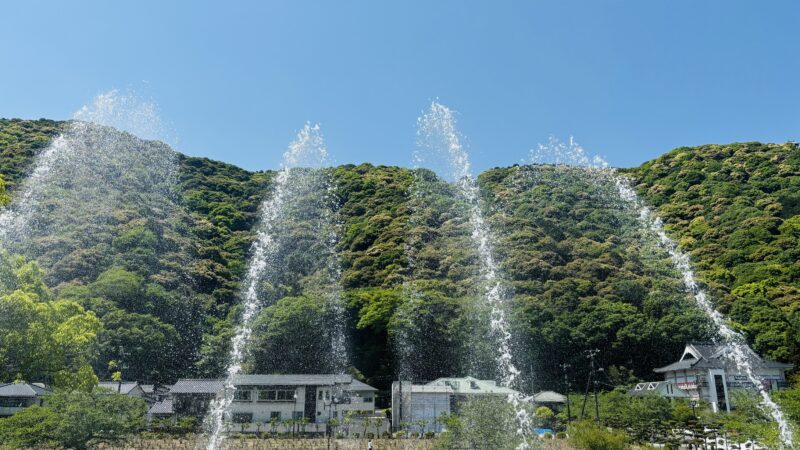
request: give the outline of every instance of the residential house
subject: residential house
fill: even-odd
[[[244,424],[243,429],[253,431],[257,428],[264,430],[274,424],[293,419],[299,421],[305,418],[309,432],[320,432],[325,430],[325,424],[333,417],[341,421],[346,417],[357,419],[375,415],[375,397],[376,389],[348,375],[239,375],[234,380],[235,391],[231,411],[233,423]],[[170,390],[169,398],[158,403],[151,408],[151,415],[163,417],[171,413],[177,417],[189,415],[201,418],[207,414],[211,403],[223,390],[224,380],[204,379],[180,379]]]
[[[5,417],[10,416],[20,411],[25,408],[36,405],[42,405],[46,397],[52,394],[52,391],[40,383],[26,383],[12,383],[0,384],[0,417]]]

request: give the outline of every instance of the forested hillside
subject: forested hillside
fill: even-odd
[[[747,336],[755,350],[775,359],[800,364],[800,148],[796,143],[781,144],[742,143],[676,149],[629,172],[637,181],[637,189],[665,221],[669,232],[678,239],[682,248],[691,254],[700,279],[711,289],[719,309],[730,317]]]
[[[23,308],[11,298],[75,305],[70,317],[84,324],[87,345],[80,348],[102,379],[109,360],[122,360],[127,367],[123,377],[166,382],[182,376],[217,376],[221,373],[260,203],[271,190],[274,172],[249,172],[224,163],[179,155],[173,196],[158,198],[126,192],[99,225],[101,239],[84,242],[77,229],[59,236],[35,235],[32,253],[42,269],[41,275],[21,258],[7,270],[18,281],[0,289],[0,312]],[[625,383],[632,377],[653,378],[652,368],[673,361],[685,342],[711,338],[707,324],[684,291],[666,256],[638,229],[636,218],[617,198],[610,179],[582,169],[538,165],[491,169],[479,176],[487,219],[497,237],[497,256],[508,284],[518,365],[524,369],[524,389],[559,388],[562,381],[559,363],[571,363],[575,382],[583,376],[587,363],[582,350],[598,348],[611,383]],[[450,187],[429,171],[361,164],[326,169],[338,200],[339,254],[354,368],[369,382],[385,389],[401,368],[419,380],[474,370],[491,376],[491,364],[469,360],[487,349],[474,304],[483,287],[477,285],[478,260],[469,243],[469,225]],[[739,144],[678,149],[627,173],[645,199],[657,208],[684,249],[691,252],[701,277],[758,350],[781,361],[800,362],[800,261],[800,149],[795,145]],[[253,370],[307,370],[308,362],[288,353],[277,368],[263,354],[292,348],[320,352],[314,332],[328,319],[308,287],[313,274],[262,288],[281,296],[259,316],[248,366]],[[67,124],[50,121],[0,120],[0,172],[13,198],[34,157]],[[52,378],[59,369],[21,364],[19,352],[7,345],[11,324],[0,320],[0,381],[20,375],[28,379]],[[302,274],[301,266],[309,255],[283,254],[283,270]],[[296,240],[307,239],[308,230],[298,223]],[[15,323],[15,336],[32,333]],[[143,148],[159,148],[157,143],[141,142]],[[38,341],[29,335],[25,341],[34,348]],[[48,286],[33,289],[40,277]]]

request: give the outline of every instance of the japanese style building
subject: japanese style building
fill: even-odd
[[[723,345],[687,344],[678,362],[653,370],[657,373],[664,375],[664,382],[657,386],[659,394],[671,397],[687,397],[696,400],[708,402],[715,411],[731,411],[731,391],[735,389],[755,389],[754,385],[746,374],[742,372],[728,355],[731,351],[731,347]],[[754,375],[758,378],[767,392],[788,387],[784,373],[793,367],[793,365],[765,360],[750,350],[747,356],[753,368]],[[652,383],[641,383],[647,385]]]

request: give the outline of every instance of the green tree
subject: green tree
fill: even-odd
[[[35,406],[24,410],[0,422],[0,439],[13,447],[30,447],[53,446],[81,450],[102,442],[111,443],[122,440],[141,429],[145,423],[146,404],[140,399],[97,390],[90,392],[61,390],[48,397],[47,403],[44,407]]]
[[[479,450],[508,450],[517,448],[521,443],[517,430],[516,416],[512,406],[503,398],[492,398],[474,398],[462,404],[458,415],[447,415],[442,418],[446,431],[436,443],[436,448],[449,449],[469,448]]]
[[[2,176],[0,174],[0,207],[2,207],[6,205],[10,202],[11,198],[9,194],[6,191],[6,185],[4,180]]]
[[[586,420],[573,423],[569,428],[568,434],[569,434],[571,443],[579,450],[624,450],[628,448],[627,437],[622,431],[610,431],[605,427],[594,422]]]
[[[35,264],[14,258],[10,288],[0,292],[0,379],[12,379],[19,373],[27,380],[52,380],[61,371],[74,371],[91,362],[97,335],[102,331],[102,322],[90,311],[86,311],[76,302],[65,300],[53,300],[49,292],[41,283],[41,272]]]

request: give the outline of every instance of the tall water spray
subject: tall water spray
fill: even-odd
[[[102,226],[111,221],[110,213],[129,196],[138,195],[149,207],[163,211],[175,207],[174,188],[177,177],[177,155],[167,145],[157,141],[145,141],[141,137],[155,138],[165,135],[155,103],[140,99],[133,93],[122,93],[116,90],[99,95],[89,104],[77,111],[61,133],[35,158],[32,171],[14,192],[12,203],[0,212],[0,248],[35,258],[47,268],[76,249],[63,242],[79,243],[83,249],[96,245],[108,236],[102,234]],[[48,235],[61,238],[47,240]]]
[[[620,197],[629,204],[631,208],[638,212],[638,218],[642,226],[648,229],[657,236],[659,244],[668,252],[675,267],[682,275],[683,283],[686,289],[693,297],[696,303],[713,323],[725,348],[725,356],[734,363],[740,372],[744,373],[757,390],[761,398],[761,404],[763,408],[776,422],[779,428],[780,438],[783,447],[794,448],[792,428],[779,406],[772,400],[761,379],[755,374],[754,369],[760,362],[753,352],[746,343],[744,336],[732,329],[721,314],[714,306],[696,280],[689,256],[678,248],[677,243],[667,235],[664,229],[662,220],[653,213],[639,198],[631,186],[628,180],[621,176],[617,175],[615,181]]]
[[[231,345],[228,364],[222,392],[212,404],[207,421],[209,432],[208,450],[218,449],[226,438],[227,424],[230,419],[230,407],[233,401],[236,378],[242,370],[248,341],[253,331],[254,321],[265,304],[261,296],[261,282],[272,277],[281,269],[276,263],[282,248],[281,233],[297,198],[320,188],[318,183],[320,170],[327,163],[327,153],[319,126],[307,124],[300,132],[284,154],[282,167],[275,179],[271,195],[263,202],[256,240],[252,248],[248,269],[243,283],[242,298],[242,311]],[[322,235],[324,251],[329,255],[321,255],[326,262],[329,275],[334,282],[329,293],[329,305],[332,316],[333,329],[329,331],[331,342],[331,357],[330,366],[340,374],[346,369],[348,360],[344,329],[344,310],[338,285],[339,269],[338,262],[333,256],[338,235],[329,225],[333,220],[329,213],[322,213],[322,219],[318,221],[317,229]],[[317,194],[327,199],[331,194],[331,185],[327,182]]]
[[[420,142],[420,147],[426,151],[443,152],[447,162],[447,177],[455,182],[458,194],[468,206],[468,210],[472,241],[479,255],[481,268],[481,278],[485,285],[483,297],[490,309],[490,329],[496,340],[496,360],[502,385],[513,389],[520,372],[513,363],[510,326],[506,315],[508,295],[503,285],[494,255],[492,234],[482,212],[479,189],[472,172],[469,156],[461,144],[459,134],[456,129],[454,114],[449,108],[437,102],[433,102],[429,111],[418,118],[418,135]],[[519,448],[529,448],[527,438],[532,426],[531,418],[516,395],[509,395],[508,400],[514,407],[518,424],[517,432],[522,440]],[[427,155],[418,151],[415,155],[415,163],[424,164]]]
[[[603,184],[612,183],[617,195],[623,200],[627,207],[634,211],[643,230],[654,235],[660,247],[668,253],[676,270],[681,273],[684,287],[693,297],[695,302],[710,320],[716,330],[722,345],[726,347],[725,356],[734,363],[740,372],[744,373],[759,393],[762,407],[777,423],[783,447],[793,448],[793,431],[780,408],[770,397],[761,380],[753,371],[761,362],[746,343],[744,336],[732,329],[720,312],[715,309],[713,304],[696,280],[689,256],[678,248],[676,242],[667,235],[664,229],[662,220],[640,199],[630,184],[629,180],[612,169],[604,159],[598,156],[589,156],[586,151],[571,138],[566,144],[552,137],[547,144],[540,145],[531,152],[531,162],[583,167],[594,179]]]

